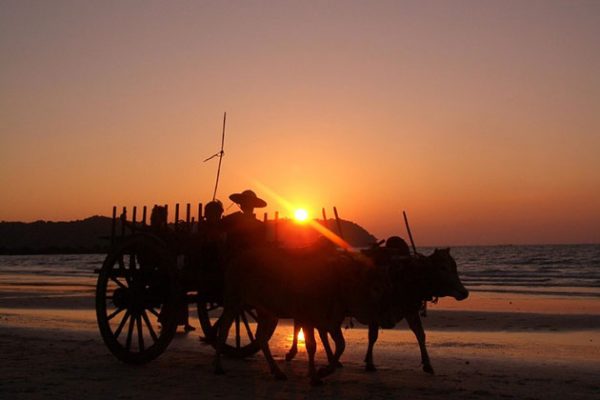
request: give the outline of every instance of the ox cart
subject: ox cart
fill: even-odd
[[[101,335],[108,349],[120,360],[127,363],[138,364],[149,362],[163,353],[175,336],[177,328],[183,318],[187,321],[188,304],[196,304],[199,321],[206,342],[214,345],[222,303],[222,268],[202,250],[202,204],[198,205],[198,219],[190,218],[190,204],[187,204],[185,220],[179,220],[179,205],[176,204],[174,222],[167,223],[167,206],[164,207],[165,222],[160,228],[146,222],[146,207],[143,207],[142,220],[136,221],[137,208],[133,208],[131,220],[127,218],[127,209],[123,208],[121,215],[117,218],[117,208],[113,207],[110,249],[101,268],[97,270],[96,305],[97,321]],[[245,357],[254,354],[260,349],[255,339],[256,315],[251,308],[236,314],[233,333],[228,339],[223,352],[230,356]]]

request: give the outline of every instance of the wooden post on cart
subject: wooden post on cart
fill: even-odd
[[[132,220],[132,224],[131,226],[132,232],[135,232],[136,228],[137,216],[137,206],[135,206],[133,207]]]
[[[200,232],[201,226],[201,222],[203,218],[203,205],[202,203],[198,203],[198,207],[197,222],[197,228],[198,232]]]
[[[143,206],[142,220],[142,224],[143,228],[146,228],[147,224],[147,206]]]
[[[186,207],[186,231],[191,232],[190,219],[191,208],[191,204],[187,202]]]
[[[344,239],[343,231],[342,230],[341,221],[339,218],[337,208],[334,206],[333,208],[337,226],[338,230],[338,233],[341,238]]]
[[[125,235],[125,227],[127,219],[127,208],[124,206],[122,210],[122,213],[120,217],[121,225],[121,237],[124,237]]]
[[[111,247],[113,246],[115,241],[116,227],[116,217],[117,207],[115,206],[113,206],[112,213],[111,232],[110,241]]]

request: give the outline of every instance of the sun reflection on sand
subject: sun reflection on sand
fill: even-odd
[[[298,338],[298,345],[304,345],[305,341],[303,330],[302,329],[299,331]],[[290,346],[294,339],[294,334],[292,329],[292,333],[286,336],[286,342],[290,344]]]

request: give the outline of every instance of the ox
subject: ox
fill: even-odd
[[[293,251],[267,247],[248,249],[233,259],[225,271],[224,309],[218,326],[217,347],[214,365],[216,374],[224,373],[221,362],[222,347],[236,314],[244,307],[253,307],[257,313],[257,327],[256,338],[276,379],[287,379],[274,360],[269,349],[268,339],[275,329],[279,318],[293,318],[304,327],[310,382],[315,385],[321,383],[321,378],[334,370],[334,365],[316,372],[314,358],[316,347],[314,327],[321,332],[331,334],[336,346],[335,359],[339,358],[344,348],[344,341],[340,327],[345,317],[350,314],[383,326],[391,326],[394,316],[383,313],[381,305],[387,303],[391,294],[388,276],[375,266],[370,259],[359,254],[342,253],[334,250],[320,249],[304,251]]]
[[[389,275],[393,294],[389,303],[383,306],[389,307],[388,314],[394,315],[394,324],[405,318],[410,328],[416,336],[420,348],[423,370],[428,373],[434,373],[426,347],[426,337],[419,314],[420,309],[423,302],[439,297],[451,296],[460,301],[466,299],[469,294],[468,290],[463,286],[458,275],[456,262],[450,254],[450,249],[436,249],[430,256],[404,257],[397,257],[392,254],[389,258],[381,255],[388,249],[377,249],[371,250],[377,253],[367,252],[370,257],[378,260],[378,267],[386,270]],[[352,315],[362,324],[368,325],[369,329],[368,337],[369,341],[365,362],[367,371],[376,371],[373,361],[373,348],[378,336],[380,324],[369,318],[365,319],[358,316]],[[330,363],[340,367],[339,357],[343,351],[336,348],[337,353],[333,354],[329,346],[326,332],[319,332]],[[301,325],[295,322],[294,329],[294,339],[291,349],[286,355],[286,360],[292,360],[297,352],[297,335]]]

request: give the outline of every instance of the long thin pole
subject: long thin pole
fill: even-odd
[[[417,253],[417,252],[415,244],[413,238],[409,224],[406,212],[403,209],[403,215],[405,223],[413,251],[413,252],[416,257]],[[422,302],[421,316],[426,317],[427,315],[427,302],[426,300]]]
[[[212,200],[214,201],[216,197],[216,194],[218,187],[219,180],[222,161],[222,160],[224,153],[224,140],[225,136],[226,118],[226,112],[224,112],[223,124],[222,133],[222,138],[221,149],[219,153],[219,160],[214,191]]]
[[[416,255],[417,253],[416,247],[414,242],[413,238],[409,224],[406,212],[404,211],[403,210],[403,215],[409,238],[410,239],[414,254]]]

